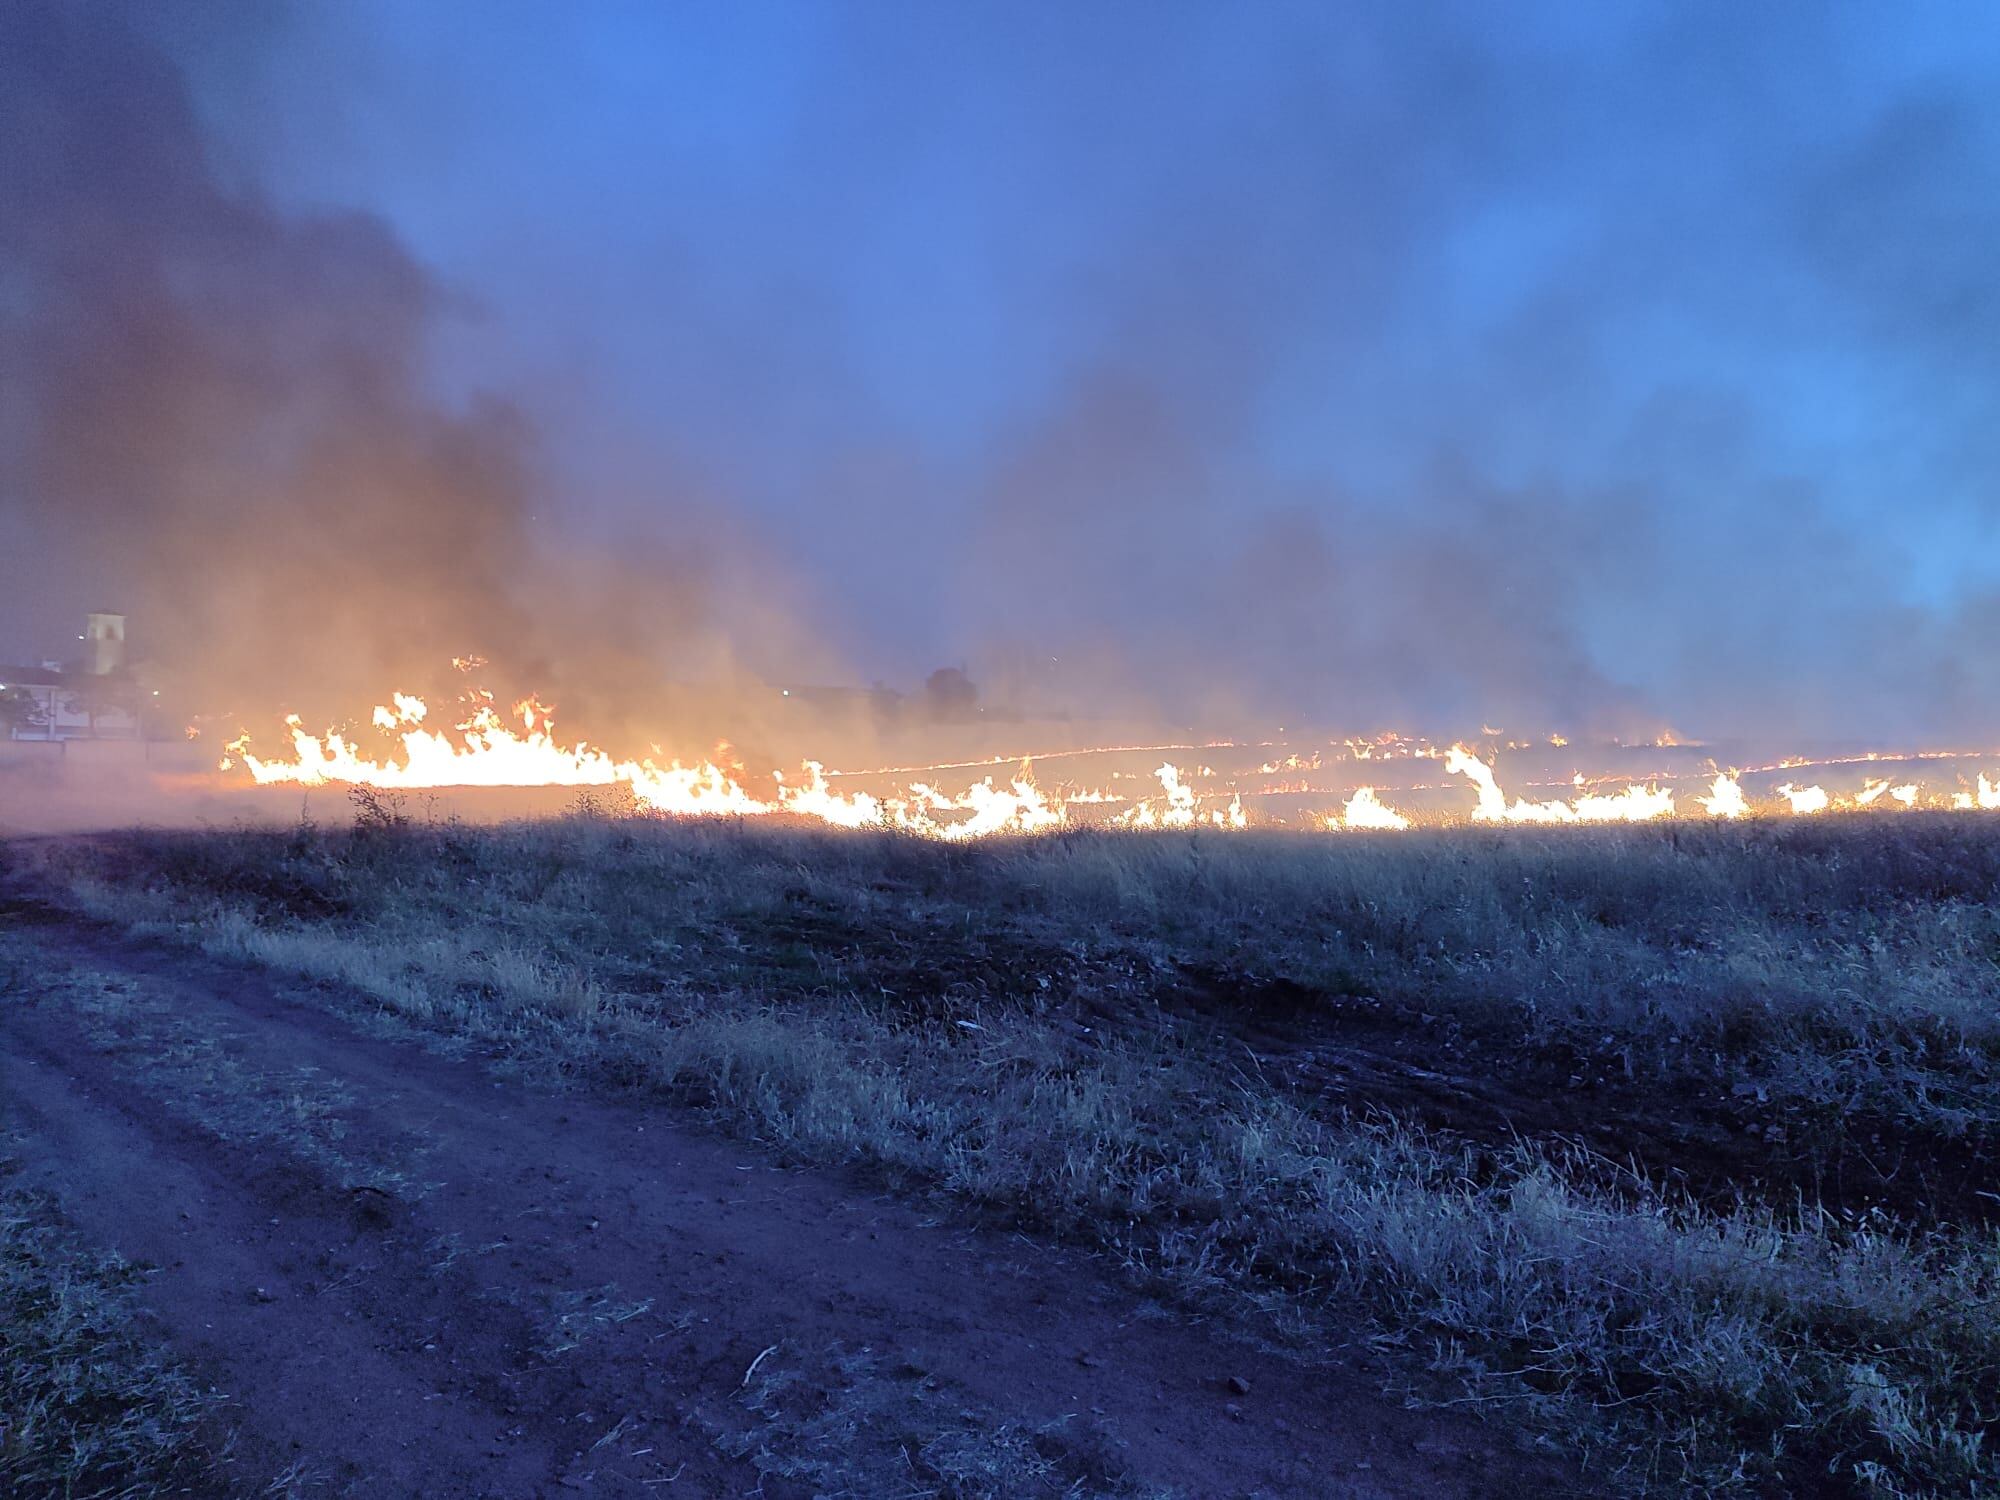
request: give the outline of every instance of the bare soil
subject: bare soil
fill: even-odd
[[[1155,1300],[1114,1266],[894,1197],[863,1177],[795,1168],[756,1147],[717,1138],[672,1108],[560,1092],[354,1024],[267,975],[132,939],[24,900],[0,908],[13,971],[0,979],[0,1126],[16,1136],[20,1176],[51,1191],[82,1233],[154,1269],[144,1299],[161,1339],[229,1398],[230,1445],[217,1435],[217,1489],[378,1496],[934,1494],[959,1492],[916,1430],[886,1440],[907,1470],[894,1492],[868,1466],[887,1410],[962,1430],[1026,1432],[1052,1492],[1175,1493],[1191,1496],[1439,1496],[1577,1492],[1573,1474],[1462,1412],[1416,1412],[1382,1395],[1383,1372],[1364,1348],[1321,1348],[1307,1361],[1202,1314]],[[297,1115],[315,1151],[236,1123],[208,1099],[252,1097]],[[859,1415],[843,1452],[826,1446],[844,1403]]]

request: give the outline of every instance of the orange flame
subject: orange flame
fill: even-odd
[[[774,774],[767,795],[751,791],[724,746],[717,758],[698,762],[619,759],[585,742],[566,744],[555,737],[552,709],[531,695],[503,714],[483,689],[466,694],[467,715],[449,730],[433,724],[430,704],[401,692],[373,712],[373,725],[396,741],[396,753],[375,759],[339,733],[309,734],[295,715],[286,719],[292,754],[282,760],[252,753],[247,734],[229,743],[220,768],[242,767],[254,783],[409,788],[626,785],[641,809],[676,815],[791,815],[840,827],[897,829],[949,840],[1036,833],[1067,826],[1089,806],[1125,805],[1110,821],[1132,829],[1243,829],[1251,823],[1241,791],[1199,760],[1191,772],[1168,760],[1153,770],[1159,793],[1135,798],[1099,787],[1042,788],[1027,757],[1004,783],[991,774],[953,795],[922,779],[885,791],[846,791],[820,761],[807,761],[796,779]],[[1649,821],[1680,816],[1673,791],[1650,781],[1599,792],[1578,774],[1570,797],[1536,801],[1505,794],[1492,765],[1461,743],[1444,750],[1423,740],[1387,734],[1332,745],[1350,761],[1443,761],[1447,773],[1467,779],[1473,792],[1472,821],[1501,824],[1558,825]],[[1836,797],[1821,786],[1783,782],[1760,808],[1802,817],[1829,810],[1928,805],[2000,811],[2000,782],[1980,772],[1974,788],[1926,795],[1917,783],[1870,776],[1857,793]],[[1308,821],[1327,830],[1404,830],[1413,820],[1363,784],[1335,811],[1311,814]],[[1716,774],[1706,794],[1689,797],[1708,818],[1738,819],[1754,811],[1736,770]],[[1321,770],[1321,753],[1272,755],[1245,776]],[[1051,758],[1225,748],[1226,741],[1199,746],[1112,746],[1051,752]],[[875,777],[1005,765],[999,758],[865,772]],[[1257,784],[1250,795],[1297,795],[1314,789],[1309,779]],[[1781,766],[1838,765],[1877,759],[1873,754],[1831,762],[1788,757]],[[1910,758],[1940,760],[1968,752],[1921,752]],[[468,672],[481,663],[468,657],[454,663]],[[1108,774],[1114,783],[1129,774],[1114,767]]]

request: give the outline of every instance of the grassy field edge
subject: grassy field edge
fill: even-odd
[[[1605,845],[1545,838],[1318,851],[1201,839],[1089,837],[958,852],[910,841],[583,820],[492,830],[400,827],[198,836],[42,847],[26,858],[36,876],[91,913],[360,993],[409,1022],[486,1045],[575,1081],[666,1092],[804,1160],[866,1162],[1126,1260],[1190,1290],[1271,1298],[1308,1316],[1366,1314],[1377,1337],[1590,1459],[1606,1483],[1676,1492],[1799,1488],[1882,1495],[1971,1494],[1996,1482],[1988,1393],[2000,1361],[2000,1246],[1991,1227],[1829,1213],[1812,1204],[1700,1201],[1580,1148],[1438,1140],[1393,1119],[1334,1118],[1260,1075],[1212,1029],[1186,1025],[1083,1026],[1072,995],[1143,992],[1166,972],[1211,963],[1219,939],[1271,929],[1238,963],[1326,988],[1329,965],[1355,978],[1355,902],[1406,902],[1405,926],[1468,892],[1505,891],[1522,868],[1563,899],[1535,898],[1543,988],[1509,996],[1497,952],[1484,977],[1493,1005],[1535,1027],[1632,1035],[1671,1027],[1705,1045],[1744,1029],[1721,988],[1671,1017],[1632,985],[1566,1017],[1553,1002],[1610,963],[1659,961],[1608,909],[1650,901],[1673,920],[1666,882],[1720,879],[1704,862],[1774,857],[1649,843],[1608,849],[1641,889],[1578,893],[1576,863]],[[1983,847],[1956,874],[1930,869],[1920,972],[1894,996],[1855,992],[1850,954],[1793,943],[1813,960],[1754,993],[1761,1077],[1914,1076],[1959,1113],[1980,1111],[1992,1038],[1964,990],[1990,976],[1991,930],[1977,926]],[[898,952],[930,944],[941,970],[989,977],[912,1006]],[[1779,850],[1785,912],[1814,900],[1811,844]],[[1728,933],[1721,973],[1757,945],[1767,966],[1795,934],[1750,925]],[[1863,892],[1858,952],[1902,942]],[[1299,914],[1342,935],[1336,952],[1301,938]],[[1917,1073],[1948,1035],[1962,1056]],[[1699,955],[1711,935],[1678,934]]]

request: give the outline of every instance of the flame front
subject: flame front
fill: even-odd
[[[1711,816],[1729,819],[1741,818],[1750,812],[1749,803],[1736,776],[1728,774],[1720,774],[1715,777],[1709,797],[1698,799]]]
[[[1788,782],[1777,788],[1779,795],[1787,799],[1794,814],[1804,815],[1824,811],[1830,804],[1829,795],[1818,785],[1799,787]]]
[[[1384,804],[1372,786],[1364,785],[1356,790],[1339,813],[1327,815],[1325,826],[1331,829],[1364,829],[1401,831],[1410,827],[1410,819]]]
[[[586,744],[563,746],[552,735],[550,710],[532,698],[514,706],[522,727],[517,731],[487,702],[480,702],[453,735],[427,729],[428,706],[419,697],[398,693],[372,716],[376,726],[397,736],[403,753],[399,759],[371,760],[337,732],[319,738],[305,732],[297,715],[286,719],[295,752],[290,760],[266,760],[248,750],[247,736],[232,743],[220,766],[227,771],[239,760],[257,784],[350,785],[384,789],[540,786],[628,786],[640,807],[677,815],[757,816],[783,812],[849,828],[890,826],[949,839],[1044,831],[1066,823],[1064,804],[1039,789],[1026,762],[1004,788],[989,777],[952,797],[923,782],[912,783],[906,796],[890,798],[834,790],[820,762],[806,762],[804,780],[792,785],[777,777],[775,795],[766,799],[749,792],[734,772],[711,760],[693,765],[616,759]],[[1161,774],[1171,802],[1165,814],[1143,805],[1154,826],[1181,826],[1182,806],[1193,807],[1194,793],[1180,785],[1178,772],[1169,765]]]
[[[1472,814],[1475,821],[1521,823],[1634,822],[1672,815],[1675,809],[1672,792],[1654,786],[1630,785],[1616,794],[1581,793],[1574,801],[1529,802],[1521,798],[1509,803],[1500,789],[1493,769],[1462,745],[1454,745],[1446,757],[1446,770],[1465,776],[1473,783],[1477,799]]]
[[[1154,772],[1162,787],[1163,795],[1159,802],[1145,801],[1117,820],[1120,825],[1131,828],[1191,828],[1199,825],[1223,828],[1242,828],[1248,823],[1239,796],[1234,796],[1227,808],[1203,812],[1197,792],[1186,783],[1179,768],[1166,762]]]
[[[1976,792],[1960,792],[1954,795],[1952,805],[1959,810],[1981,809],[1988,810],[2000,809],[2000,782],[1992,782],[1982,773],[1977,778]]]
[[[949,840],[1042,832],[1071,826],[1077,817],[1134,829],[1242,829],[1252,823],[1240,788],[1203,791],[1196,784],[1217,778],[1209,764],[1162,761],[1151,774],[1159,793],[1136,799],[1103,787],[1043,788],[1026,758],[1004,782],[990,774],[953,795],[927,780],[913,780],[881,793],[839,788],[823,763],[808,760],[797,778],[771,775],[768,794],[754,793],[726,754],[693,764],[619,759],[586,743],[564,744],[555,737],[551,709],[530,696],[504,715],[485,692],[474,692],[465,718],[450,730],[432,727],[430,706],[420,697],[398,692],[372,715],[375,728],[395,738],[400,753],[373,759],[340,734],[310,735],[296,715],[287,719],[292,755],[270,760],[251,752],[247,735],[231,743],[220,767],[241,766],[258,785],[348,785],[374,788],[627,787],[639,808],[664,814],[744,817],[786,814],[845,828],[892,828]],[[1736,771],[1720,772],[1686,812],[1676,806],[1674,791],[1649,781],[1598,791],[1577,774],[1572,797],[1533,800],[1504,793],[1493,765],[1462,743],[1442,752],[1423,742],[1387,735],[1333,746],[1351,761],[1442,759],[1445,772],[1471,783],[1473,822],[1521,825],[1634,823],[1679,816],[1738,820],[1758,810],[1804,817],[1835,809],[1932,806],[2000,811],[2000,782],[1980,773],[1973,788],[1925,796],[1919,784],[1869,776],[1855,794],[1837,797],[1820,785],[1779,784],[1772,800],[1753,804]],[[1384,800],[1374,785],[1360,785],[1333,811],[1308,815],[1308,825],[1330,830],[1407,830],[1417,821]],[[1250,775],[1319,771],[1316,752],[1270,757]],[[1253,787],[1253,795],[1292,795],[1313,790],[1309,779]],[[1007,763],[1003,760],[900,768],[927,773]],[[1055,753],[1058,758],[1142,751],[1141,745]],[[1944,759],[1951,752],[1920,752],[1911,759]],[[1118,813],[1086,811],[1120,804]]]

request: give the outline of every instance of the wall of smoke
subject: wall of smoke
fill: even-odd
[[[1387,6],[1326,17],[1272,10],[1267,44],[1220,76],[1206,22],[1109,7],[1062,20],[1057,57],[1015,11],[850,12],[824,38],[778,165],[730,190],[793,203],[765,244],[706,240],[700,193],[646,195],[641,237],[673,244],[636,307],[633,276],[590,276],[590,246],[559,250],[542,311],[497,301],[422,258],[381,212],[289,200],[280,190],[287,133],[203,99],[247,76],[309,118],[341,79],[295,72],[331,30],[359,46],[341,8],[266,12],[22,2],[0,16],[0,655],[60,639],[83,607],[123,607],[143,648],[215,708],[349,717],[391,688],[450,689],[449,655],[485,655],[501,689],[539,689],[595,737],[702,749],[715,735],[762,736],[777,681],[915,681],[939,663],[966,661],[993,703],[1186,724],[1638,733],[1979,736],[1996,730],[2000,557],[1963,544],[1991,533],[2000,428],[2000,162],[1994,97],[1943,69],[1855,88],[1838,116],[1810,109],[1806,79],[1840,77],[1852,50],[1834,18],[1696,8],[1611,29],[1586,67],[1517,26],[1422,24]],[[996,183],[984,294],[1031,333],[994,355],[1034,371],[948,443],[921,411],[869,392],[864,359],[826,307],[872,243],[830,207],[834,191],[916,202],[944,182],[997,176],[979,153],[1005,137],[1015,173]],[[568,319],[608,356],[578,371],[499,355],[487,382],[440,377],[440,347],[546,350],[520,323]],[[883,149],[956,95],[981,114],[941,160]],[[702,301],[725,257],[748,259],[791,295]],[[501,107],[438,137],[474,154],[515,149]],[[1068,227],[1037,223],[1039,182],[1100,206]],[[235,72],[201,66],[220,47],[253,55]],[[586,25],[552,6],[520,26]],[[1842,422],[1801,422],[1811,403],[1839,405]],[[624,337],[651,337],[642,381]]]

